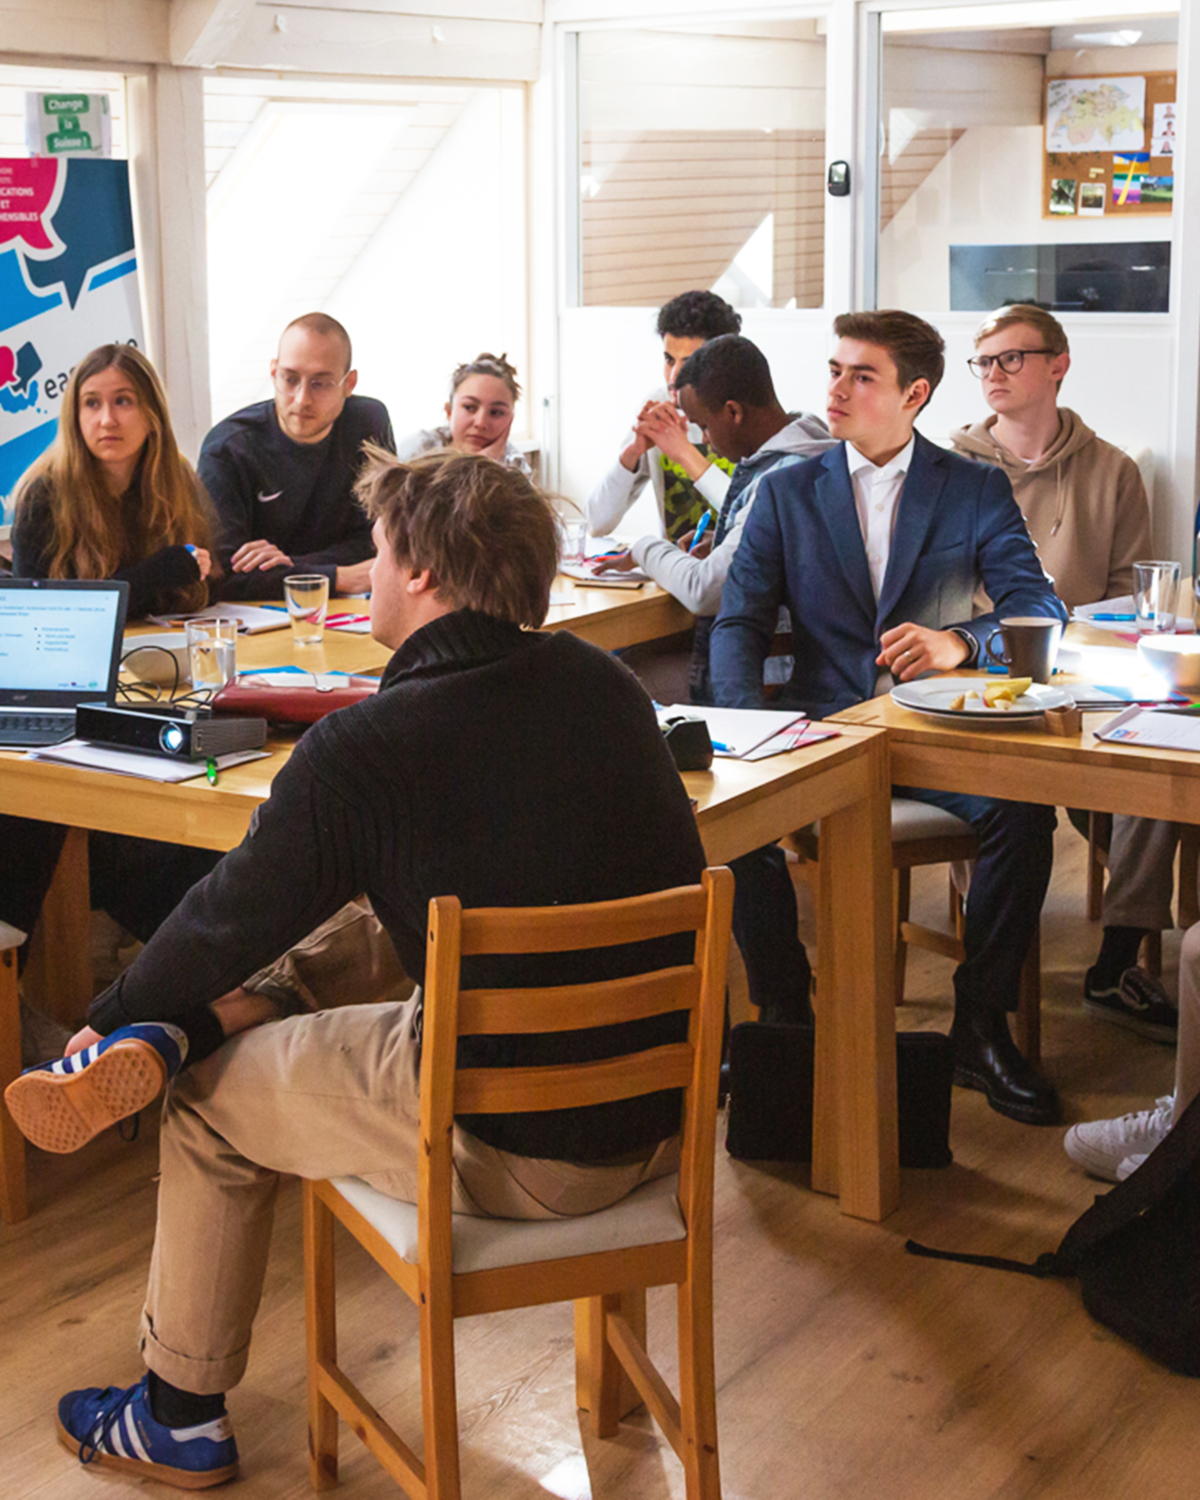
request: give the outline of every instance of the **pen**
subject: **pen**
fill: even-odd
[[[712,515],[712,511],[706,510],[702,516],[697,527],[688,550],[689,554],[695,551],[709,525]]]
[[[208,758],[206,764],[206,776],[210,785],[216,786],[218,782],[218,767],[215,758]]]
[[[1108,622],[1131,622],[1137,619],[1136,614],[1130,613],[1096,613],[1090,616],[1090,620]]]
[[[732,753],[728,745],[714,740],[712,742],[713,750],[726,753]]]

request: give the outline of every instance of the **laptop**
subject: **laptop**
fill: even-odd
[[[30,748],[63,743],[75,734],[75,711],[80,702],[115,702],[129,587],[125,581],[36,580],[0,578],[0,748]]]

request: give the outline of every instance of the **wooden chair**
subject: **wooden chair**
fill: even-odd
[[[27,1216],[25,1160],[25,1142],[3,1103],[3,1090],[19,1075],[21,1068],[20,1007],[18,987],[17,952],[26,934],[0,921],[0,1215],[6,1223],[14,1223]]]
[[[420,1088],[421,1151],[417,1205],[391,1200],[357,1179],[304,1183],[310,1477],[317,1490],[337,1483],[337,1420],[340,1415],[399,1484],[417,1500],[460,1500],[453,1322],[456,1317],[564,1300],[575,1301],[577,1396],[600,1437],[614,1435],[619,1417],[641,1399],[655,1417],[684,1465],[688,1500],[718,1500],[720,1493],[714,1380],[711,1285],[713,1168],[717,1083],[734,878],[724,868],[706,871],[701,886],[586,907],[463,911],[455,897],[431,901]],[[451,1214],[452,1125],[455,1114],[543,1110],[632,1097],[665,1088],[685,1090],[679,1175],[647,1184],[610,1209],[575,1219],[528,1223]],[[424,1464],[384,1421],[336,1363],[333,1219],[338,1219],[419,1308]],[[554,952],[607,946],[694,930],[694,962],[644,975],[584,986],[459,992],[460,957],[484,953]],[[682,1010],[690,1012],[687,1040],[600,1062],[537,1068],[455,1069],[459,1035],[562,1031]],[[680,1396],[677,1401],[645,1350],[645,1288],[677,1284]],[[623,1375],[637,1393],[630,1402]]]
[[[942,809],[915,799],[892,797],[892,860],[894,876],[895,992],[897,1005],[903,1004],[908,948],[917,947],[961,963],[964,957],[963,934],[965,903],[952,878],[949,882],[949,910],[952,932],[917,924],[910,920],[911,872],[916,867],[975,859],[979,844],[970,824]],[[1017,1018],[1017,1042],[1024,1055],[1036,1066],[1040,1060],[1040,934],[1034,933],[1023,972]],[[790,841],[801,858],[801,873],[815,891],[819,880],[819,841],[810,830],[803,830]]]

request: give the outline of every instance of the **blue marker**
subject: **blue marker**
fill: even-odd
[[[1137,618],[1136,614],[1130,613],[1096,613],[1090,616],[1090,619],[1094,621],[1113,622],[1134,622]]]
[[[705,532],[712,518],[712,511],[706,510],[700,520],[688,550],[689,554],[695,551]]]
[[[712,744],[714,750],[719,752],[728,753],[732,753],[728,745],[714,740]]]

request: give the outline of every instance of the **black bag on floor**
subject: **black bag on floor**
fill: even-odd
[[[936,1251],[909,1241],[905,1247],[911,1253],[1023,1272],[1040,1278],[1078,1276],[1085,1306],[1093,1317],[1175,1372],[1200,1377],[1200,1097],[1191,1103],[1163,1141],[1138,1170],[1103,1196],[1072,1225],[1055,1252],[1044,1254],[1031,1264],[1001,1258]]]
[[[750,1022],[733,1027],[729,1040],[730,1084],[726,1150],[740,1160],[811,1161],[815,1042],[814,1028]],[[946,1167],[953,1159],[948,1140],[954,1060],[950,1039],[938,1032],[908,1031],[897,1034],[897,1065],[900,1166],[905,1167]]]

